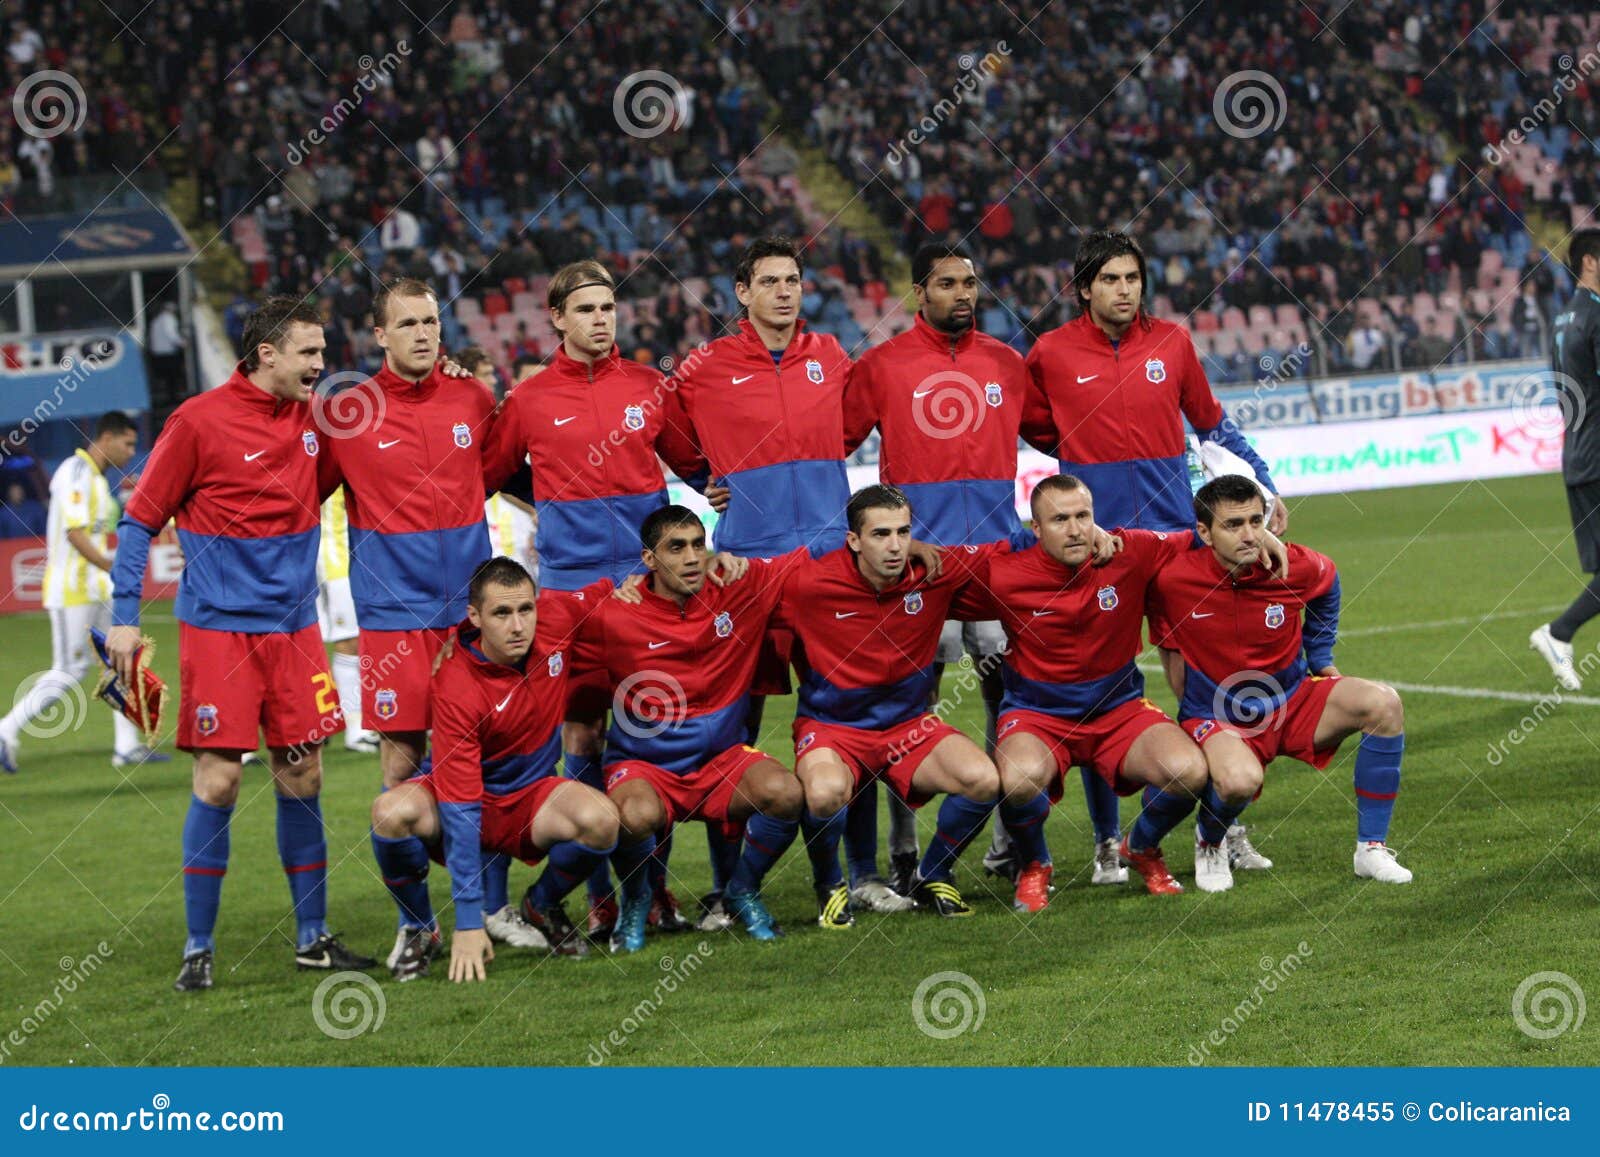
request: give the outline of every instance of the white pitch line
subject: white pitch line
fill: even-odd
[[[1386,626],[1372,626],[1339,631],[1339,639],[1381,635],[1410,630],[1422,630],[1482,623],[1499,620],[1536,616],[1564,609],[1567,604],[1554,604],[1522,610],[1507,611],[1490,614],[1420,622],[1404,622]]]
[[[1488,689],[1380,680],[1401,691],[1465,698],[1498,700],[1522,703],[1536,703],[1546,702],[1592,706],[1600,706],[1600,697],[1578,695],[1556,690],[1540,694],[1529,692],[1517,692]]]

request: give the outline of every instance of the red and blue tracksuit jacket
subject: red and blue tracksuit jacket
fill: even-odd
[[[643,602],[635,606],[608,597],[584,626],[581,665],[605,669],[617,693],[603,761],[607,766],[627,760],[642,760],[679,775],[688,775],[722,752],[745,741],[749,694],[764,635],[783,590],[782,579],[789,567],[810,556],[800,550],[775,559],[750,559],[748,573],[723,588],[708,582],[682,605],[655,593],[648,583],[639,589]]]
[[[732,490],[729,505],[714,530],[717,550],[767,557],[819,542],[839,542],[845,530],[844,513],[850,494],[844,461],[843,396],[851,371],[850,360],[834,336],[806,331],[801,321],[792,340],[776,362],[748,320],[742,320],[737,333],[715,340],[682,360],[675,375],[668,419],[699,448],[709,463],[712,478]]]
[[[846,453],[852,452],[876,425],[880,432],[880,479],[905,491],[912,504],[914,537],[945,546],[974,545],[1005,538],[1026,546],[1015,505],[1018,439],[1030,383],[1023,358],[1005,344],[972,328],[955,338],[932,327],[919,312],[911,329],[869,350],[855,363],[845,395]],[[1047,422],[1038,434],[1041,449],[1054,452],[1053,428]]]
[[[854,552],[847,547],[790,566],[785,578],[782,614],[799,639],[794,665],[801,676],[797,716],[867,730],[884,730],[925,715],[937,680],[935,665],[939,637],[953,602],[986,559],[1011,547],[1005,541],[944,549],[940,576],[930,580],[921,566],[909,566],[898,582],[878,592],[860,573]]]
[[[1094,495],[1098,523],[1168,531],[1188,529],[1195,524],[1186,457],[1185,417],[1201,439],[1215,441],[1250,463],[1261,483],[1276,492],[1266,466],[1216,401],[1187,332],[1169,321],[1140,318],[1115,345],[1086,313],[1040,337],[1026,358],[1032,384],[1023,419],[1024,429],[1036,432],[1053,425],[1061,471],[1081,477]]]
[[[274,398],[236,370],[224,385],[183,402],[165,424],[121,520],[113,573],[114,623],[137,626],[149,540],[174,516],[185,560],[175,611],[180,622],[210,630],[251,633],[292,633],[316,623],[316,559],[321,528],[317,473],[328,442],[313,423],[310,405]]]
[[[539,596],[533,645],[522,663],[512,667],[490,661],[476,646],[480,632],[465,621],[455,628],[453,650],[432,677],[432,789],[438,803],[458,928],[483,927],[481,868],[482,807],[486,800],[512,794],[556,773],[568,678],[573,666],[574,636],[593,607],[609,598],[609,580],[575,592]]]
[[[386,364],[376,375],[351,389],[362,394],[343,403],[352,410],[370,407],[372,418],[347,437],[327,437],[318,469],[323,496],[344,484],[349,528],[350,582],[361,629],[393,631],[449,628],[465,617],[467,586],[474,569],[492,554],[484,513],[485,487],[483,453],[492,432],[494,400],[477,380],[448,378],[437,368],[416,384],[395,374]],[[321,403],[331,408],[324,427],[343,431],[340,393]]]
[[[534,501],[539,515],[537,538],[541,587],[572,591],[604,576],[617,581],[641,568],[640,525],[651,512],[667,503],[667,491],[658,455],[682,478],[703,490],[705,466],[692,442],[666,420],[667,382],[657,370],[612,354],[589,366],[570,357],[562,348],[548,369],[510,391],[497,417],[485,461],[488,490],[498,490],[526,457],[531,465]]]
[[[1298,544],[1289,544],[1289,579],[1281,581],[1257,564],[1233,574],[1219,562],[1211,548],[1188,551],[1159,571],[1153,589],[1171,629],[1160,645],[1181,652],[1187,671],[1179,718],[1216,718],[1220,687],[1228,686],[1219,699],[1227,722],[1250,725],[1284,705],[1307,675],[1332,665],[1341,599],[1338,573],[1332,559]]]
[[[957,601],[952,613],[959,619],[1000,619],[1009,641],[1001,670],[1005,690],[1002,711],[1022,709],[1076,719],[1090,719],[1144,695],[1144,680],[1135,662],[1140,651],[1148,588],[1161,568],[1190,550],[1194,534],[1118,529],[1124,547],[1102,568],[1087,562],[1072,568],[1047,554],[1041,546],[988,559]]]

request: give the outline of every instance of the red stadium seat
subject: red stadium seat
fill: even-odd
[[[490,318],[495,318],[510,312],[510,306],[506,298],[502,293],[492,291],[484,295],[483,302],[483,314]]]
[[[1196,334],[1214,333],[1220,329],[1220,321],[1216,315],[1208,310],[1202,310],[1193,315],[1192,320],[1194,330]]]
[[[875,280],[866,283],[863,290],[865,296],[877,309],[882,310],[884,301],[888,298],[888,287],[884,282]]]
[[[528,287],[525,279],[517,277],[504,279],[502,286],[506,294],[514,298],[518,294],[525,293]]]

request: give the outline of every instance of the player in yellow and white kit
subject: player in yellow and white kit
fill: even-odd
[[[62,732],[61,720],[77,724],[86,712],[70,705],[55,713],[62,700],[78,694],[77,685],[96,663],[88,632],[92,626],[104,631],[111,627],[111,550],[108,538],[121,513],[104,473],[108,466],[124,469],[137,450],[138,427],[124,412],[112,411],[99,418],[91,445],[63,461],[52,476],[47,527],[47,561],[42,598],[52,629],[52,661],[49,669],[20,687],[13,709],[0,722],[0,769],[14,773],[20,736],[25,732],[46,737]],[[166,762],[171,756],[148,749],[133,722],[116,713],[114,721],[113,766],[120,768],[147,762]],[[29,726],[47,715],[50,722],[31,731]]]
[[[332,646],[331,671],[346,723],[344,742],[346,749],[366,754],[378,752],[378,734],[362,728],[361,705],[361,670],[359,656],[359,630],[349,579],[349,546],[344,491],[341,486],[323,503],[321,514],[321,535],[317,564],[318,590],[317,609],[319,626],[323,640]]]

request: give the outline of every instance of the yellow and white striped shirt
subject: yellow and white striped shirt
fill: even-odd
[[[349,559],[348,526],[345,504],[345,492],[341,486],[323,504],[321,512],[321,532],[317,567],[319,584],[349,577]]]
[[[46,609],[61,609],[109,601],[112,591],[110,574],[92,565],[68,540],[70,530],[86,530],[92,544],[103,554],[110,554],[108,538],[121,513],[103,474],[87,451],[81,448],[59,466],[51,481],[47,528],[47,561],[43,591],[43,604]]]

